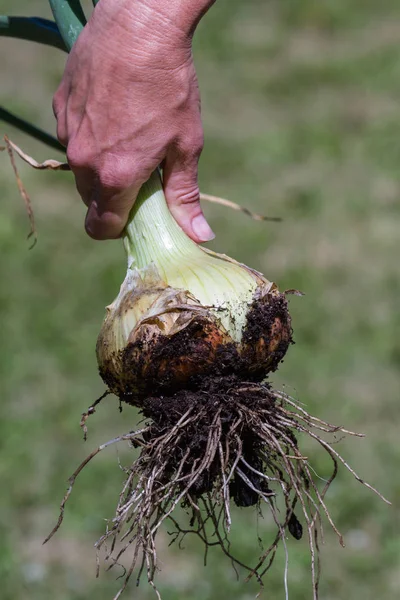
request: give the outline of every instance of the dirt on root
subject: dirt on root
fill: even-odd
[[[282,545],[287,556],[287,532],[296,539],[307,537],[310,550],[313,597],[318,600],[319,562],[319,545],[322,533],[322,518],[324,514],[343,545],[342,536],[335,526],[325,502],[325,496],[337,473],[340,461],[357,480],[376,492],[357,475],[332,446],[337,440],[337,433],[357,435],[342,428],[327,423],[309,414],[291,398],[265,384],[243,380],[239,375],[205,377],[193,388],[149,397],[143,401],[141,410],[145,421],[140,429],[126,433],[100,446],[87,457],[70,477],[68,489],[61,504],[59,520],[45,541],[52,537],[62,523],[65,506],[77,477],[92,458],[109,445],[125,440],[140,450],[139,456],[124,470],[126,477],[119,495],[114,517],[108,521],[106,532],[96,543],[97,551],[105,550],[109,568],[120,564],[120,557],[130,549],[131,562],[116,600],[126,588],[133,573],[137,572],[137,582],[145,571],[149,582],[155,588],[154,579],[157,569],[156,536],[162,525],[168,521],[172,542],[181,542],[189,534],[197,536],[204,545],[206,554],[209,547],[217,545],[234,564],[242,567],[262,585],[263,578],[272,565],[278,546]],[[276,526],[276,534],[261,554],[257,551],[254,565],[242,563],[230,548],[229,533],[232,522],[231,507],[232,502],[241,507],[266,505]],[[298,432],[313,439],[332,460],[332,473],[321,482],[297,444]],[[99,398],[85,415],[82,426],[99,402]],[[175,510],[179,505],[185,507],[181,514]],[[332,442],[325,441],[331,436]]]
[[[244,384],[235,374],[228,377],[218,376],[203,378],[201,387],[195,390],[181,390],[170,396],[150,397],[145,400],[142,409],[144,416],[152,420],[145,441],[149,443],[173,430],[185,414],[190,413],[197,415],[196,419],[181,429],[179,443],[171,448],[171,452],[163,458],[169,462],[169,467],[165,474],[166,479],[170,479],[185,455],[189,452],[190,460],[185,463],[181,471],[182,476],[187,476],[194,464],[204,458],[209,450],[210,430],[216,426],[216,415],[218,415],[219,430],[218,435],[221,444],[225,447],[232,442],[231,437],[232,431],[235,427],[236,444],[240,445],[243,458],[258,471],[262,466],[262,461],[257,454],[263,446],[254,434],[251,420],[244,421],[238,426],[244,406],[250,409],[255,418],[262,413],[268,413],[272,419],[276,402],[267,385],[262,387]],[[189,491],[196,497],[211,492],[221,477],[220,456],[216,453],[210,465],[193,484]],[[256,504],[260,497],[235,476],[230,486],[230,495],[238,506],[248,506]],[[269,491],[266,483],[244,466],[244,471],[251,482],[265,492]],[[233,452],[231,458],[232,466],[235,456]]]

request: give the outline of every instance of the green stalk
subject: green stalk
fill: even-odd
[[[71,49],[83,27],[87,22],[79,0],[49,0],[56,22],[36,17],[18,17],[0,16],[0,36],[12,37],[45,44],[66,51]],[[5,109],[0,106],[0,119],[16,127],[52,148],[64,152],[64,147],[51,135]]]
[[[37,17],[19,17],[0,15],[0,36],[16,38],[45,44],[67,52],[67,48],[55,22]],[[65,152],[65,148],[61,145],[55,137],[23,119],[19,117],[2,107],[0,107],[0,120],[4,121],[26,133],[41,142],[58,151]]]
[[[0,15],[0,36],[17,38],[44,44],[66,51],[66,47],[61,36],[56,24],[49,20],[36,17],[19,17]]]
[[[59,143],[57,139],[50,134],[33,125],[27,121],[15,115],[2,107],[0,107],[0,120],[1,120],[17,128],[52,148],[61,152],[65,152],[65,148]]]
[[[62,37],[69,52],[86,24],[86,19],[79,0],[49,0],[50,5],[56,22],[60,31]]]

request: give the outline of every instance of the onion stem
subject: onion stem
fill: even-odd
[[[248,308],[253,299],[254,294],[259,283],[264,285],[266,280],[242,265],[223,255],[213,253],[198,245],[186,235],[177,223],[168,208],[163,191],[160,174],[157,169],[142,186],[130,214],[124,235],[124,243],[128,260],[128,272],[123,294],[132,286],[130,272],[140,269],[144,278],[153,272],[151,266],[155,267],[157,275],[153,285],[157,286],[157,278],[175,290],[186,290],[204,306],[215,309],[222,324],[235,340],[240,340]]]
[[[52,21],[37,17],[23,17],[0,15],[0,36],[16,38],[48,45],[66,51],[66,47],[56,24]]]
[[[0,120],[6,122],[45,144],[52,148],[61,152],[65,152],[64,146],[54,137],[50,134],[37,127],[25,120],[15,115],[2,107],[0,107]]]
[[[203,251],[186,235],[176,222],[168,209],[163,190],[160,173],[156,169],[147,182],[142,185],[135,203],[129,217],[125,232],[124,243],[128,258],[128,264],[140,268],[145,268],[153,261],[158,268],[172,260],[182,261],[183,257],[192,258],[203,255]]]
[[[86,24],[86,19],[79,0],[49,0],[50,5],[56,22],[60,31],[62,37],[69,52]]]

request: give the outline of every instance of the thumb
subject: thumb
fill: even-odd
[[[206,220],[201,209],[199,189],[197,177],[198,173],[197,160],[196,158],[191,159],[190,162],[181,160],[183,159],[172,150],[166,157],[164,164],[163,174],[164,190],[168,206],[173,216],[179,225],[187,235],[197,243],[205,242],[214,239],[215,235]]]

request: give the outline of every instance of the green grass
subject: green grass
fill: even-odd
[[[400,87],[400,7],[397,0],[251,1],[218,0],[200,27],[194,44],[202,95],[206,145],[201,161],[201,189],[229,198],[259,212],[284,217],[282,224],[260,224],[218,207],[205,207],[217,235],[212,247],[260,269],[283,288],[300,288],[306,296],[291,300],[296,343],[273,380],[320,417],[367,434],[366,439],[341,441],[340,450],[356,470],[394,503],[389,508],[342,470],[328,496],[331,512],[348,543],[343,550],[326,525],[321,592],[322,600],[393,600],[400,592],[399,376],[400,356],[399,328],[400,114],[398,95]],[[84,236],[83,210],[69,174],[39,173],[21,165],[21,174],[33,200],[39,235],[37,247],[28,251],[28,223],[6,155],[0,155],[0,299],[1,315],[0,388],[0,575],[2,600],[59,600],[111,599],[120,585],[111,571],[96,580],[93,543],[103,531],[104,519],[112,514],[122,477],[118,462],[130,460],[127,448],[111,449],[92,463],[74,490],[62,529],[46,547],[40,544],[54,523],[69,474],[95,445],[135,426],[135,415],[126,409],[119,415],[116,401],[106,400],[89,422],[89,439],[84,445],[79,427],[80,415],[103,390],[93,351],[105,306],[116,295],[125,267],[123,249],[118,242],[96,243]],[[205,570],[201,548],[188,538],[183,551],[168,546],[168,534],[160,536],[158,584],[165,600],[215,600],[224,597],[247,600],[256,595],[258,586],[238,581],[227,559],[214,551]],[[2,39],[2,99],[6,106],[54,131],[50,99],[65,60],[60,52]],[[311,599],[307,541],[289,540],[291,600]],[[243,559],[258,557],[256,514],[251,510],[236,510],[232,539]],[[283,598],[283,557],[281,553],[266,582],[265,598]],[[51,152],[3,124],[0,128],[38,159],[50,158]],[[330,467],[319,451],[303,439],[303,446],[320,476]],[[138,591],[133,584],[126,596],[146,599],[154,596],[144,581]],[[273,529],[266,511],[257,529],[267,543]],[[47,2],[30,1],[32,13],[48,16]],[[26,2],[3,2],[15,14],[24,14]]]

